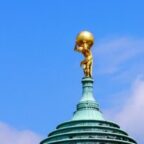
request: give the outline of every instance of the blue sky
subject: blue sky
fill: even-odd
[[[15,136],[28,130],[27,139],[31,133],[34,135],[33,142],[38,141],[39,137],[46,137],[47,133],[55,129],[58,124],[62,122],[70,119],[81,96],[81,80],[83,74],[79,64],[82,59],[81,55],[73,51],[76,34],[82,30],[89,30],[95,35],[95,45],[93,46],[94,62],[94,70],[93,75],[95,80],[94,89],[95,96],[100,105],[102,110],[108,118],[117,122],[123,126],[132,136],[138,139],[139,144],[143,144],[142,132],[144,134],[144,128],[137,129],[132,125],[136,122],[142,125],[142,111],[139,110],[144,107],[138,103],[144,100],[143,81],[144,69],[144,17],[143,19],[144,11],[143,7],[144,3],[142,0],[134,1],[136,0],[104,0],[100,1],[96,0],[90,0],[86,1],[78,0],[68,1],[64,0],[54,1],[47,0],[39,1],[34,0],[16,1],[5,0],[0,2],[0,99],[0,135],[2,130],[8,127],[8,132],[14,133],[13,128],[16,132]],[[133,119],[132,115],[128,116],[132,111],[137,109],[137,119],[129,125],[129,121],[127,118],[128,123],[121,121],[127,116]],[[135,107],[129,106],[130,101]],[[3,144],[10,143],[7,141],[3,141]],[[24,144],[16,141],[15,144]],[[133,131],[140,131],[140,133],[136,133]],[[5,136],[9,136],[6,131]]]

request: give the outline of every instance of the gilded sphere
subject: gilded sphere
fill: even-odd
[[[92,46],[94,42],[94,38],[92,34],[93,33],[91,33],[87,31],[83,31],[79,33],[76,38],[76,43],[79,47],[80,46],[85,42],[89,45],[90,48]]]

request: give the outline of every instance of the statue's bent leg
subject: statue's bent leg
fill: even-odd
[[[91,77],[92,75],[92,60],[89,60],[86,65],[86,72],[87,74],[85,75]]]

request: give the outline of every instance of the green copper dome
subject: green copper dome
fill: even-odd
[[[94,98],[93,93],[93,79],[88,77],[86,77],[82,79],[83,92],[82,93],[82,98],[78,104],[77,107],[76,111],[74,113],[72,120],[69,121],[61,124],[57,126],[56,130],[50,133],[47,138],[40,143],[41,144],[136,144],[136,141],[130,137],[129,137],[127,133],[120,129],[120,127],[116,124],[112,122],[108,121],[105,120],[100,110],[99,111],[99,106]]]

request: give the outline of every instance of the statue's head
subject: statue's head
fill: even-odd
[[[83,46],[85,42],[90,50],[90,48],[91,48],[94,42],[94,38],[92,34],[93,33],[91,33],[87,31],[83,31],[79,33],[76,38],[76,45],[81,47],[82,46]]]

